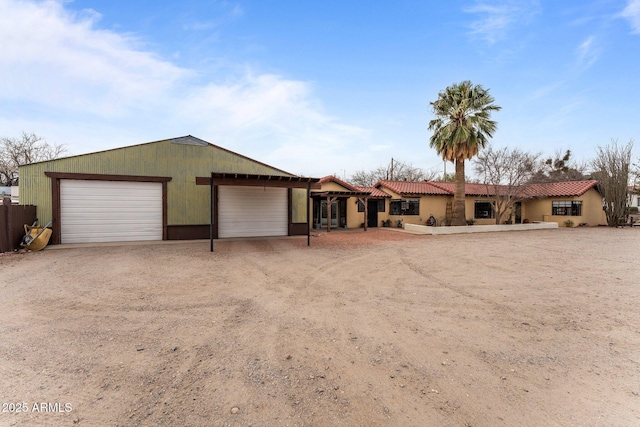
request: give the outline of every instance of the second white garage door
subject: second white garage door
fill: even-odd
[[[162,183],[150,182],[83,180],[62,179],[60,185],[60,205],[61,243],[108,242],[154,240],[162,240],[163,222]]]
[[[220,186],[218,197],[218,234],[220,238],[239,237],[284,236],[288,235],[288,201],[286,188],[254,187]]]

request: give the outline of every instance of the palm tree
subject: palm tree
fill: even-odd
[[[438,94],[438,99],[431,103],[436,118],[429,122],[429,130],[435,131],[430,139],[430,147],[435,149],[442,156],[443,160],[455,162],[455,184],[454,199],[452,209],[452,225],[466,225],[465,200],[465,160],[470,159],[477,155],[480,148],[484,147],[497,128],[497,123],[490,119],[491,111],[498,111],[502,108],[493,104],[494,100],[482,86],[473,84],[469,81],[464,81],[458,84],[454,84]]]

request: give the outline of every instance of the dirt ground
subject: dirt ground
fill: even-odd
[[[306,247],[306,237],[216,242],[216,253],[209,253],[208,241],[57,249],[0,256],[2,300],[0,307],[0,426],[638,426],[640,417],[640,229],[584,228],[445,236],[414,236],[391,230],[322,232]]]

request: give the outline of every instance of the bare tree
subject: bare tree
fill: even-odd
[[[18,166],[57,158],[67,151],[63,145],[49,145],[43,138],[38,136],[33,133],[22,132],[21,138],[12,138],[4,137],[0,138],[0,184],[11,186],[18,184]]]
[[[593,175],[599,182],[599,188],[603,196],[603,204],[608,225],[614,227],[626,222],[628,218],[627,204],[629,195],[629,186],[632,175],[631,166],[631,154],[633,146],[633,140],[629,141],[625,146],[618,145],[617,140],[612,140],[610,144],[603,148],[599,146],[597,149],[597,154],[592,164],[595,171]]]
[[[587,168],[587,164],[582,164],[577,162],[571,158],[571,150],[566,150],[563,155],[561,151],[556,151],[555,155],[546,159],[539,163],[538,167],[531,179],[532,183],[554,182],[565,181],[575,181],[587,179],[585,172]]]
[[[392,158],[390,164],[386,166],[380,166],[373,170],[369,171],[361,170],[357,171],[351,176],[350,183],[359,186],[373,186],[377,181],[382,180],[411,181],[415,182],[434,179],[437,173],[433,171],[426,171],[420,168],[414,166],[410,163],[401,162]]]
[[[478,154],[474,161],[474,168],[481,181],[486,186],[489,199],[495,214],[496,224],[500,224],[503,218],[514,206],[518,202],[522,201],[525,197],[525,184],[529,181],[536,171],[540,154],[532,154],[516,148],[512,149],[507,148],[495,149],[490,145]]]
[[[450,182],[455,183],[455,173],[447,173],[440,175],[438,173],[434,173],[433,178],[429,178],[428,181],[443,182]],[[465,183],[481,183],[481,180],[474,176],[465,176]]]

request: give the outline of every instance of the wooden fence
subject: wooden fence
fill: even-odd
[[[3,199],[3,203],[0,207],[0,252],[9,252],[20,248],[20,243],[24,235],[24,224],[32,224],[36,219],[36,206],[30,205],[12,205],[9,197]]]

